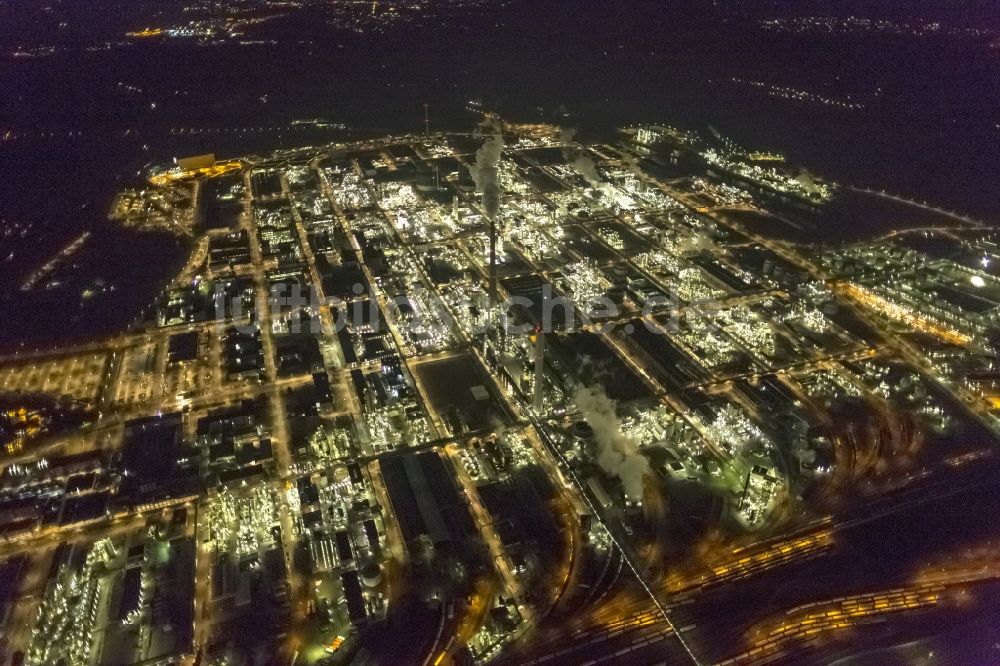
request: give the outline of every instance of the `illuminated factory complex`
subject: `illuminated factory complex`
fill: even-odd
[[[207,154],[150,169],[144,186],[119,193],[109,212],[114,224],[175,234],[193,245],[188,263],[130,329],[117,337],[69,349],[13,355],[0,361],[0,427],[6,456],[0,489],[3,650],[28,664],[421,663],[427,664],[758,663],[834,656],[844,636],[878,642],[878,631],[995,595],[996,548],[969,545],[946,557],[929,554],[903,578],[856,577],[837,587],[867,541],[851,538],[866,526],[924,520],[917,509],[977,485],[968,475],[992,463],[1000,406],[996,366],[1000,249],[995,231],[963,224],[899,232],[863,244],[824,248],[772,239],[760,220],[815,219],[842,189],[767,155],[660,125],[626,129],[614,141],[586,146],[556,126],[505,124],[491,117],[476,132],[415,134],[299,148],[223,161]],[[780,581],[805,563],[827,573],[791,590]]]

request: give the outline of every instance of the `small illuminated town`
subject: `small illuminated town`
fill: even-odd
[[[625,127],[612,142],[585,144],[554,124],[513,124],[486,113],[484,122],[463,132],[423,131],[221,159],[206,154],[154,162],[109,204],[111,224],[172,234],[192,244],[187,264],[122,333],[90,343],[9,354],[0,363],[0,434],[5,451],[0,486],[0,651],[16,664],[715,664],[834,663],[842,656],[894,645],[894,658],[852,663],[938,663],[922,640],[942,625],[970,626],[1000,605],[996,440],[1000,427],[996,333],[1000,307],[1000,240],[994,227],[942,210],[933,225],[897,231],[860,243],[814,244],[808,220],[845,190],[771,154],[665,126]],[[66,246],[29,278],[26,289],[51,280],[85,236]]]

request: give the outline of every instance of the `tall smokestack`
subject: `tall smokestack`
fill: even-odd
[[[489,262],[489,302],[491,314],[495,309],[498,301],[496,277],[496,249],[497,231],[495,218],[490,217],[489,248],[490,255]]]
[[[535,350],[535,373],[533,391],[533,407],[537,413],[540,411],[542,406],[543,393],[544,355],[544,328],[540,326],[536,329]]]
[[[483,196],[483,209],[490,223],[490,235],[489,240],[490,250],[489,291],[491,313],[495,309],[497,302],[496,263],[497,217],[499,213],[501,189],[499,178],[499,164],[504,144],[501,124],[491,119],[488,124],[493,128],[493,133],[476,152],[476,162],[469,171],[476,184],[477,190]]]

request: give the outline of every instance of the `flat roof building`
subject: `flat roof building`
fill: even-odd
[[[436,545],[462,540],[475,535],[475,527],[462,496],[444,462],[436,452],[419,453],[384,457],[380,463],[381,471],[389,496],[391,504],[406,543],[410,543],[426,535]]]

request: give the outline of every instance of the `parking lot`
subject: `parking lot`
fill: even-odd
[[[120,370],[118,384],[115,391],[115,402],[123,405],[136,406],[149,405],[155,397],[156,385],[160,383],[157,371],[157,358],[159,350],[159,344],[148,342],[125,349]]]
[[[80,400],[93,401],[97,398],[110,354],[101,352],[62,357],[41,361],[8,365],[0,367],[0,391],[7,393],[19,392],[42,393],[58,396],[67,395]]]

